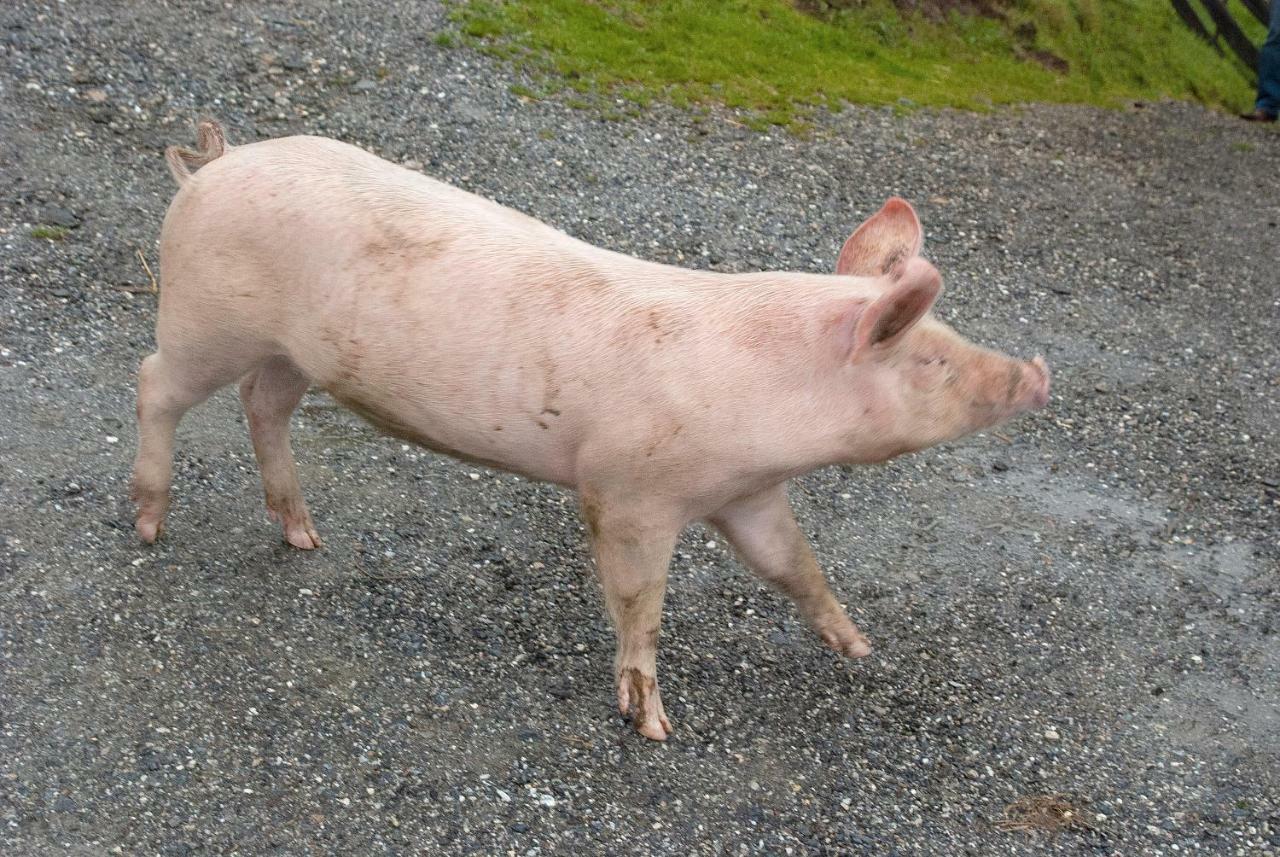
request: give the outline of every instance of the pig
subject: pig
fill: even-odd
[[[264,485],[267,508],[289,544],[306,551],[322,545],[300,487],[289,438],[290,415],[313,384],[389,435],[450,456],[576,490],[605,602],[617,635],[614,678],[618,711],[645,737],[664,741],[672,730],[660,697],[655,658],[669,562],[683,527],[702,520],[721,532],[747,567],[790,599],[826,646],[851,659],[868,655],[871,646],[833,594],[787,502],[787,480],[825,465],[877,463],[987,428],[1047,403],[1050,381],[1043,358],[1024,362],[970,343],[930,313],[942,287],[938,270],[921,256],[922,226],[909,203],[893,197],[845,240],[832,274],[774,272],[731,274],[674,268],[591,246],[530,217],[332,139],[301,135],[230,147],[217,123],[202,122],[196,150],[169,147],[166,160],[179,187],[162,224],[156,350],[141,362],[136,393],[139,440],[133,482],[137,533],[148,544],[159,538],[169,501],[175,428],[186,411],[236,380]]]

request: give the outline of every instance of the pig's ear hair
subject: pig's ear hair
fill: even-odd
[[[919,254],[923,243],[921,223],[911,205],[901,198],[891,197],[878,212],[860,225],[846,241],[838,257],[835,273],[839,275],[864,276],[883,276]]]
[[[892,275],[886,278],[889,282],[885,292],[865,307],[859,316],[854,329],[852,355],[855,360],[875,347],[890,344],[913,326],[930,310],[941,291],[941,277],[936,268],[924,259],[916,257],[908,260]]]

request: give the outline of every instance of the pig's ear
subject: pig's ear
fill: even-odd
[[[844,244],[838,258],[835,273],[839,275],[864,276],[879,276],[890,273],[894,268],[919,254],[922,247],[923,237],[921,225],[911,205],[901,198],[891,197],[880,210],[857,228]]]
[[[939,273],[929,262],[917,257],[907,260],[892,277],[886,291],[863,309],[855,324],[851,356],[856,359],[874,347],[889,344],[918,322],[930,309],[941,292],[941,278]]]

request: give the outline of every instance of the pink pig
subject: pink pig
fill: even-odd
[[[138,385],[139,446],[134,477],[138,534],[148,543],[160,536],[169,496],[175,428],[186,411],[237,379],[272,517],[281,519],[288,543],[306,550],[321,544],[299,485],[289,439],[289,416],[313,383],[386,432],[436,451],[576,489],[618,641],[615,668],[618,708],[643,736],[663,741],[672,730],[660,699],[656,671],[657,643],[669,561],[679,533],[690,522],[703,519],[722,531],[747,566],[790,597],[824,643],[848,657],[866,656],[871,647],[831,593],[787,502],[786,481],[827,464],[879,462],[989,427],[1048,402],[1050,377],[1042,358],[1025,363],[971,344],[929,313],[941,289],[939,272],[919,255],[923,232],[911,205],[894,197],[845,242],[833,275],[768,272],[736,275],[679,269],[593,247],[513,210],[328,139],[299,136],[229,148],[218,125],[207,121],[199,127],[199,151],[170,148],[165,157],[180,188],[167,213],[161,236],[162,283],[154,353],[142,362]]]

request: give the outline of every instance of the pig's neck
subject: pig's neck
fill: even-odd
[[[879,458],[868,436],[882,421],[876,412],[884,398],[876,394],[875,378],[848,365],[851,313],[875,293],[870,281],[857,278],[795,273],[718,274],[658,266],[667,285],[691,296],[690,308],[706,338],[690,356],[700,362],[689,374],[700,378],[709,401],[726,400],[720,438],[733,438],[742,468],[755,472],[756,482],[776,482],[834,463]]]

